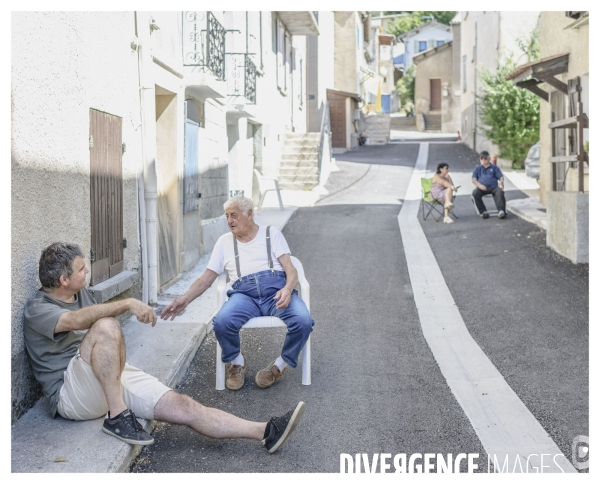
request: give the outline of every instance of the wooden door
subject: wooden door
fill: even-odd
[[[105,113],[94,109],[90,109],[90,135],[89,139],[90,153],[90,196],[91,218],[91,248],[90,252],[91,266],[91,285],[95,285],[115,275],[123,270],[123,191],[122,168],[122,118]]]
[[[430,79],[430,110],[432,111],[437,110],[441,110],[441,79]]]
[[[332,137],[332,147],[339,148],[346,148],[346,97],[344,96],[333,93],[328,93],[328,98],[330,114],[330,118]]]

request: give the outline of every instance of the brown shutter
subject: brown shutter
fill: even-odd
[[[123,267],[123,232],[122,145],[122,118],[95,110],[90,108],[90,191],[91,213],[91,285],[97,284],[122,271]]]

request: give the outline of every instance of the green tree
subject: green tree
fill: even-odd
[[[455,11],[415,11],[411,12],[383,12],[386,14],[394,14],[401,13],[406,15],[397,19],[396,19],[388,25],[387,32],[396,36],[401,35],[431,20],[429,17],[433,17],[435,21],[443,24],[448,25],[457,12]]]
[[[400,110],[404,111],[407,115],[411,111],[414,105],[414,93],[415,87],[416,67],[413,63],[406,71],[403,77],[398,80],[396,84],[396,90],[400,99]]]
[[[480,69],[481,89],[477,96],[480,105],[479,112],[480,120],[484,125],[478,130],[499,147],[500,151],[499,156],[511,160],[516,164],[522,164],[531,145],[535,144],[539,139],[539,98],[528,90],[517,87],[512,80],[506,80],[505,76],[515,68],[517,63],[510,57],[502,60],[495,72],[485,69]]]
[[[538,22],[538,24],[531,33],[530,35],[524,38],[517,38],[516,41],[517,45],[526,57],[528,62],[540,60],[541,56],[540,35],[540,27]]]

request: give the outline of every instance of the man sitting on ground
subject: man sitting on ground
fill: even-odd
[[[226,270],[233,287],[227,293],[229,299],[213,319],[215,335],[222,349],[222,361],[228,364],[226,370],[226,387],[231,390],[239,390],[244,384],[246,362],[240,347],[240,328],[252,318],[263,316],[276,316],[284,321],[288,330],[281,354],[264,369],[256,373],[255,382],[258,387],[267,388],[277,382],[288,366],[295,368],[299,354],[311,333],[314,322],[304,303],[298,296],[295,287],[298,281],[298,274],[291,261],[289,247],[283,235],[277,228],[258,225],[253,221],[253,201],[247,197],[235,196],[223,204],[231,233],[223,234],[217,241],[206,269],[202,276],[195,281],[187,292],[164,309],[161,314],[162,319],[173,318],[210,287],[218,276]]]
[[[481,165],[476,167],[473,171],[472,176],[473,183],[476,187],[472,194],[480,217],[487,219],[489,216],[482,198],[485,194],[492,194],[498,211],[498,218],[502,219],[506,218],[506,205],[504,193],[504,178],[502,173],[498,167],[490,163],[490,154],[486,151],[480,152],[480,161]]]
[[[129,299],[97,305],[86,287],[86,267],[83,252],[77,244],[55,243],[43,250],[39,263],[39,276],[42,287],[25,305],[24,343],[34,372],[50,405],[50,413],[53,418],[58,414],[67,419],[76,420],[95,419],[105,415],[103,431],[131,444],[149,445],[155,441],[137,421],[136,416],[187,425],[203,435],[215,438],[246,438],[260,440],[271,454],[278,449],[301,419],[305,403],[300,403],[283,417],[273,418],[268,422],[253,422],[244,420],[217,409],[206,407],[187,396],[179,393],[164,385],[157,379],[126,363],[125,342],[117,316],[129,310],[142,323],[156,324],[157,316],[151,307],[136,299]]]

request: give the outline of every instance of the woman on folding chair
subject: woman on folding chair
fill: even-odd
[[[457,189],[454,185],[451,178],[448,173],[449,171],[449,164],[443,162],[438,164],[437,169],[432,181],[431,198],[436,200],[444,205],[444,216],[443,223],[455,223],[449,216],[451,210],[454,206],[453,201],[454,195]]]

